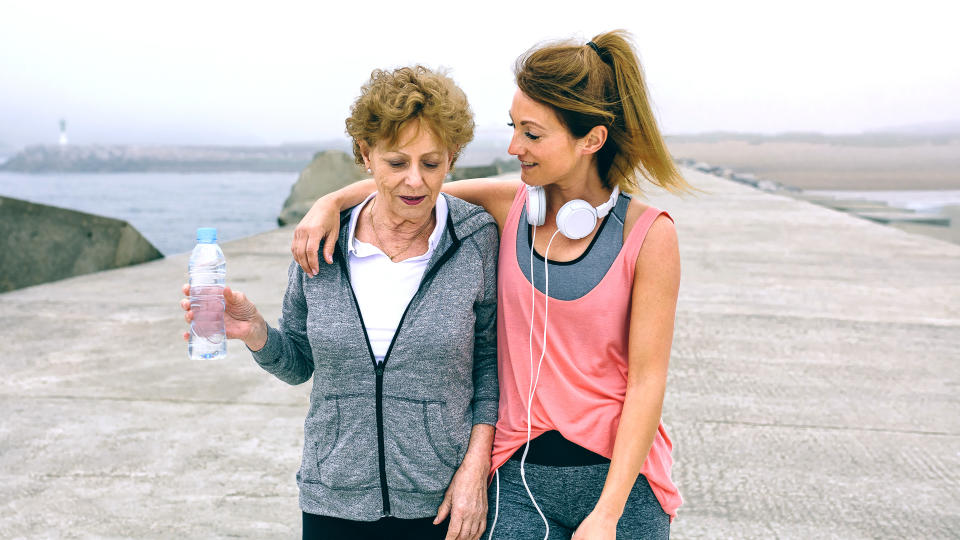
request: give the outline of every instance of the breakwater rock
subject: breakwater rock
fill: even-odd
[[[314,202],[320,197],[358,180],[368,176],[362,168],[355,163],[353,156],[339,150],[327,150],[316,154],[308,165],[302,170],[297,181],[293,186],[290,194],[284,203],[280,214],[277,219],[279,226],[297,223],[306,213]]]
[[[7,291],[93,272],[127,266],[161,258],[162,254],[134,228],[125,221],[0,196],[0,292]]]
[[[314,145],[251,146],[140,146],[108,145],[62,146],[38,145],[27,147],[0,165],[0,170],[27,173],[65,172],[90,173],[131,172],[227,172],[239,171],[260,172],[296,172],[309,163],[316,150]]]

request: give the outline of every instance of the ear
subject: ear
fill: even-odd
[[[448,169],[452,169],[455,158],[460,149],[458,144],[449,150],[448,163]]]
[[[366,141],[361,140],[357,142],[359,148],[363,159],[365,168],[371,168],[370,147]]]
[[[586,135],[579,140],[578,145],[583,154],[594,154],[602,148],[606,140],[608,133],[607,128],[601,124],[593,127]]]

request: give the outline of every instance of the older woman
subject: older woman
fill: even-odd
[[[242,339],[261,367],[286,383],[299,384],[314,376],[301,467],[298,474],[304,538],[479,538],[485,526],[487,477],[498,404],[496,361],[496,260],[488,255],[497,250],[498,232],[493,218],[479,207],[440,193],[441,185],[463,146],[473,137],[473,121],[464,93],[447,77],[418,66],[390,71],[374,71],[346,122],[357,160],[373,177],[377,189],[344,216],[332,264],[309,274],[292,262],[278,329],[269,326],[244,294],[225,288],[227,337]]]

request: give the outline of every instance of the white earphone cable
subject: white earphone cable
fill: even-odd
[[[532,340],[534,324],[535,302],[535,293],[533,259],[536,231],[537,225],[532,225],[532,236],[530,242],[529,270],[530,274],[531,306],[530,331],[528,336],[529,364],[529,373],[533,374],[533,363]],[[531,376],[528,387],[528,400],[527,404],[528,412],[528,428],[529,426],[529,420],[530,398],[532,394],[534,386],[532,377]]]
[[[495,512],[493,520],[489,531],[488,540],[492,540],[493,534],[497,521],[498,517],[499,503],[499,468],[495,472],[496,493],[495,498]]]

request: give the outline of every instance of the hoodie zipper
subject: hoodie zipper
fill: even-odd
[[[346,277],[347,284],[356,310],[374,369],[376,385],[375,398],[379,474],[384,516],[391,516],[391,510],[386,473],[384,441],[383,398],[383,378],[385,367],[399,335],[411,306],[423,289],[423,285],[441,268],[459,247],[461,242],[454,232],[452,221],[448,214],[447,226],[452,238],[452,243],[435,263],[424,275],[417,290],[406,307],[382,362],[378,363],[372,349],[367,331],[357,299],[350,278],[346,257],[341,250],[338,244],[335,250],[339,255],[338,259],[343,273]]]

